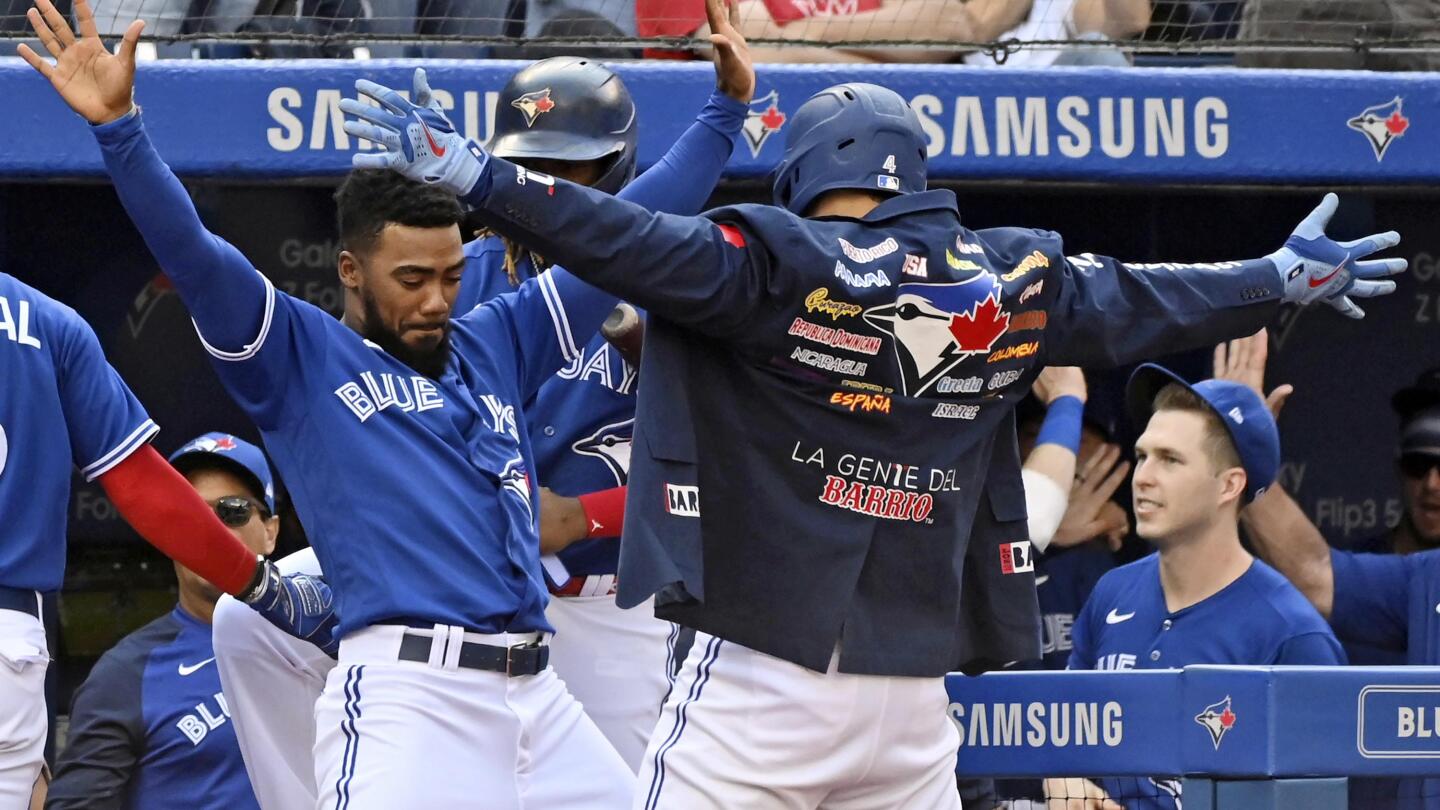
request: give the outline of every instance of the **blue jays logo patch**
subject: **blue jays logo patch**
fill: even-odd
[[[605,463],[615,478],[617,485],[624,486],[628,481],[628,469],[630,465],[634,419],[629,419],[622,422],[601,427],[593,434],[572,444],[572,450],[578,454],[596,457]]]
[[[924,393],[944,374],[969,356],[987,353],[1007,330],[1010,318],[1000,302],[1002,288],[997,278],[989,272],[981,272],[964,281],[938,284],[901,283],[894,303],[871,307],[862,316],[868,324],[891,335],[902,375],[903,393],[913,397]]]

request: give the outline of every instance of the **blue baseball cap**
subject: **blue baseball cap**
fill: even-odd
[[[1247,476],[1246,488],[1242,504],[1247,504],[1262,494],[1275,481],[1281,462],[1280,438],[1274,418],[1259,395],[1246,385],[1228,380],[1208,379],[1192,385],[1174,373],[1156,364],[1143,364],[1137,368],[1128,381],[1126,393],[1127,410],[1136,430],[1143,430],[1154,411],[1154,401],[1161,389],[1170,384],[1177,384],[1190,391],[1209,406],[1227,430]]]
[[[211,464],[231,471],[253,486],[256,492],[263,493],[265,506],[271,515],[275,513],[274,481],[268,463],[262,451],[254,445],[230,434],[219,432],[210,432],[191,440],[169,456],[170,463],[183,474],[196,467]]]

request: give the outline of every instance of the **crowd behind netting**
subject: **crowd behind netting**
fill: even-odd
[[[955,63],[1025,67],[1057,65],[1235,65],[1249,67],[1433,70],[1440,61],[1440,4],[1432,0],[740,0],[741,32],[751,41],[756,61],[803,63]],[[139,17],[147,22],[142,58],[538,58],[578,52],[604,59],[702,59],[706,30],[703,0],[100,0],[95,11],[102,36],[119,36],[128,22]],[[25,0],[0,2],[0,34],[26,36]],[[68,14],[71,0],[59,0],[56,7]]]

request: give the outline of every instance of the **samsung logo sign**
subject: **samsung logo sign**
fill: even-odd
[[[949,703],[948,714],[961,733],[961,747],[1045,748],[1050,747],[1118,747],[1123,741],[1123,707],[1116,700],[1107,702]]]

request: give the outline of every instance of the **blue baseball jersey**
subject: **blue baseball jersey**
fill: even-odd
[[[627,484],[636,401],[637,370],[598,333],[551,379],[544,384],[525,410],[540,483],[561,495],[576,496]],[[699,211],[733,148],[733,140],[747,116],[748,107],[716,91],[695,121],[661,161],[619,194],[625,199],[638,200],[657,211],[686,214]],[[496,235],[469,242],[465,248],[466,266],[454,309],[457,316],[514,289],[505,270],[505,241]],[[617,573],[619,552],[617,538],[594,538],[573,543],[558,554],[571,576]],[[533,255],[522,250],[514,268],[520,281],[537,275]]]
[[[1236,580],[1203,601],[1177,611],[1168,610],[1160,579],[1158,552],[1114,570],[1101,577],[1075,624],[1069,668],[1106,670],[1167,669],[1203,664],[1265,665],[1342,665],[1346,661],[1338,640],[1312,605],[1279,573],[1258,559]],[[1108,778],[1099,781],[1108,794],[1132,810],[1179,810],[1179,779]]]
[[[320,309],[277,291],[237,249],[205,230],[183,188],[154,151],[137,113],[93,129],[123,204],[187,306],[224,385],[259,428],[334,592],[341,636],[378,622],[460,625],[484,633],[552,630],[543,613],[548,594],[540,568],[535,464],[524,407],[557,371],[575,363],[617,300],[556,267],[451,320],[452,354],[438,379],[423,377]],[[653,169],[621,193],[648,203],[643,191],[683,186],[691,196],[709,194],[733,140],[702,119],[686,135],[724,141],[725,154],[696,168],[673,148],[658,175]],[[711,99],[723,114],[737,132],[744,105]]]
[[[1374,641],[1368,635],[1359,637],[1348,637],[1336,630],[1351,665],[1360,666],[1385,666],[1404,665],[1407,661],[1405,648]],[[1390,534],[1386,532],[1360,541],[1346,548],[1348,552],[1383,554],[1394,554]]]
[[[68,503],[73,464],[91,481],[112,468],[150,440],[159,431],[128,387],[106,360],[95,334],[76,312],[6,274],[0,273],[0,392],[0,517],[5,527],[0,544],[0,586],[41,591],[58,590],[63,580]]]
[[[1035,575],[1042,626],[1042,669],[1061,670],[1066,669],[1073,645],[1072,632],[1076,619],[1099,580],[1115,566],[1113,556],[1103,542],[1093,542],[1067,548],[1051,548],[1046,553],[1035,555]]]
[[[525,410],[540,483],[561,495],[576,496],[627,484],[634,419],[637,371],[598,333],[580,350],[580,354],[543,386]],[[466,267],[455,309],[457,315],[513,289],[503,268],[505,248],[502,238],[491,236],[466,244]],[[619,555],[617,538],[594,538],[573,543],[558,554],[571,576],[616,573]],[[529,254],[517,262],[516,271],[521,279],[532,278],[536,270]]]
[[[248,778],[230,718],[234,710],[222,692],[209,625],[178,608],[128,636],[101,657],[73,698],[68,742],[60,758],[46,807],[52,810],[122,810],[191,810],[200,806],[244,810],[259,807]]]

